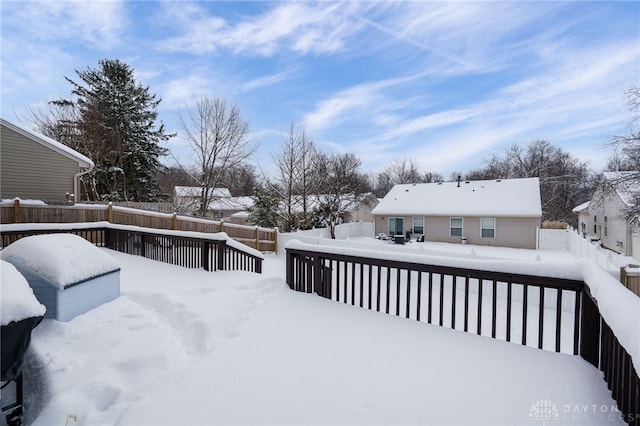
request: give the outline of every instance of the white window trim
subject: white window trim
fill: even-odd
[[[418,217],[414,216],[413,218],[412,216],[412,230],[414,234],[421,235],[425,235],[425,220],[423,216],[422,217]],[[415,232],[415,219],[422,219],[422,232],[420,233]]]
[[[497,222],[496,218],[493,218],[487,217],[485,218],[481,218],[480,221],[480,236],[481,238],[490,239],[495,239],[497,235]],[[493,228],[484,228],[483,225],[483,220],[487,220],[488,219],[493,221]],[[491,237],[487,237],[483,236],[483,230],[485,229],[492,229],[493,231],[493,236]]]
[[[459,238],[464,237],[464,218],[462,217],[450,217],[450,221],[449,232],[450,237],[452,237]],[[460,219],[461,223],[460,230],[461,228],[461,235],[452,235],[452,228],[453,230],[452,221],[454,219]]]

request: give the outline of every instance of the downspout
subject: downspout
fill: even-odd
[[[95,165],[91,164],[89,168],[85,170],[78,173],[74,174],[74,180],[73,182],[75,198],[76,197],[78,197],[79,193],[78,194],[79,186],[79,178],[89,173],[94,169]],[[81,201],[77,198],[76,198],[76,201]]]

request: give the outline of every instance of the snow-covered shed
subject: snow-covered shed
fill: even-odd
[[[456,243],[465,242],[472,244],[534,249],[537,243],[537,230],[540,224],[542,214],[539,178],[524,178],[522,179],[507,179],[408,184],[395,185],[372,211],[376,234],[403,235],[415,238],[423,237],[427,241]]]
[[[11,244],[0,252],[0,258],[10,263],[26,278],[36,297],[46,308],[45,318],[51,318],[61,321],[67,321],[94,308],[119,297],[119,275],[120,267],[113,257],[82,238],[71,234],[49,234],[26,237]]]

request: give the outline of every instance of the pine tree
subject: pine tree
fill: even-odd
[[[278,224],[277,210],[278,202],[277,196],[273,192],[268,189],[272,186],[269,184],[262,188],[258,187],[254,188],[253,196],[255,203],[253,207],[251,208],[248,220],[250,224],[271,228],[277,226]]]
[[[118,60],[100,60],[98,69],[89,68],[85,71],[76,71],[80,81],[76,82],[66,76],[67,81],[73,86],[72,93],[77,99],[63,102],[72,102],[78,110],[77,122],[73,123],[82,142],[76,145],[85,149],[79,151],[91,158],[96,166],[93,173],[94,187],[94,196],[104,200],[156,201],[161,198],[160,188],[155,177],[161,165],[159,159],[167,150],[158,145],[173,136],[165,132],[163,123],[156,127],[157,108],[161,100],[135,80],[133,68]]]

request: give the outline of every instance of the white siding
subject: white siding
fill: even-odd
[[[628,222],[626,216],[626,207],[616,192],[607,192],[605,193],[601,190],[597,190],[593,197],[589,209],[589,224],[587,227],[587,234],[594,236],[600,240],[603,246],[618,253],[631,255],[631,250],[628,232]]]

